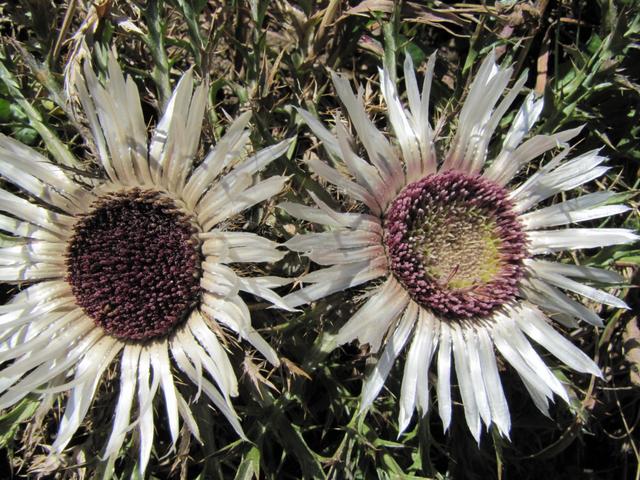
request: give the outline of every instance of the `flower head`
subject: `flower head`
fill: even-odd
[[[125,78],[114,56],[109,57],[107,81],[103,87],[88,63],[76,90],[88,121],[104,175],[100,180],[56,165],[32,149],[4,136],[0,136],[0,174],[20,191],[0,189],[0,229],[12,235],[11,246],[0,249],[0,281],[28,285],[0,309],[0,409],[8,408],[33,391],[48,394],[71,391],[52,451],[62,452],[84,419],[106,368],[119,357],[120,389],[111,432],[103,456],[114,462],[129,430],[136,428],[140,446],[139,469],[146,470],[154,437],[154,399],[161,389],[173,445],[178,438],[180,418],[195,437],[200,438],[188,401],[174,382],[174,368],[208,397],[242,436],[242,430],[230,398],[238,394],[236,375],[223,345],[221,324],[252,344],[273,366],[279,363],[276,353],[252,327],[248,308],[238,293],[243,291],[265,298],[279,307],[288,308],[272,288],[287,282],[277,277],[244,277],[227,264],[278,261],[283,255],[275,243],[252,233],[227,231],[223,223],[242,211],[279,193],[287,178],[278,176],[255,182],[255,174],[287,150],[288,140],[245,157],[250,113],[242,114],[203,160],[195,164],[207,96],[207,83],[195,87],[192,71],[183,74],[149,142],[137,88],[131,78]]]
[[[497,67],[493,52],[481,64],[460,113],[456,134],[441,159],[435,148],[435,133],[429,120],[429,96],[435,58],[431,56],[420,92],[410,56],[405,59],[404,74],[408,110],[402,102],[388,70],[380,71],[381,87],[396,142],[390,142],[366,115],[361,90],[356,97],[346,79],[334,74],[334,85],[366,152],[367,161],[353,149],[354,140],[338,118],[335,135],[304,109],[299,112],[339,167],[335,168],[318,159],[307,160],[312,171],[366,206],[367,213],[337,213],[312,194],[318,208],[289,203],[280,206],[290,214],[326,226],[328,231],[295,236],[285,244],[324,267],[301,278],[308,285],[284,298],[293,307],[378,279],[366,302],[333,337],[334,346],[357,340],[381,355],[363,387],[361,409],[365,411],[379,393],[397,357],[407,347],[400,398],[399,430],[407,427],[417,405],[423,415],[429,408],[428,368],[435,363],[438,412],[447,430],[452,416],[451,372],[454,367],[468,427],[479,442],[482,426],[495,425],[503,436],[509,436],[510,417],[498,370],[495,349],[517,371],[538,408],[545,413],[555,394],[567,401],[567,392],[530,344],[531,338],[574,370],[600,375],[597,365],[553,328],[550,318],[569,326],[579,319],[598,326],[603,323],[597,315],[562,291],[566,290],[614,307],[627,307],[620,299],[587,285],[581,281],[618,282],[622,279],[614,272],[535,258],[548,253],[626,243],[638,237],[625,229],[553,228],[625,212],[626,206],[605,204],[614,194],[607,192],[593,193],[535,209],[543,201],[595,179],[607,171],[604,157],[594,150],[567,161],[568,142],[580,132],[580,128],[523,140],[539,117],[544,103],[532,93],[525,98],[496,156],[488,161],[488,148],[498,124],[522,90],[526,79],[524,75],[507,91],[513,69]],[[524,166],[556,147],[561,152],[523,182],[516,177]]]

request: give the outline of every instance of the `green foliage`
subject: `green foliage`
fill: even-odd
[[[11,444],[15,442],[15,437],[18,431],[20,423],[28,420],[33,416],[40,402],[32,398],[25,398],[13,408],[0,417],[0,447],[6,448]],[[15,443],[12,447],[16,447]]]

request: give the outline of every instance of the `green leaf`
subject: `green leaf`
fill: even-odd
[[[254,446],[244,455],[236,473],[235,480],[245,480],[260,479],[260,452],[258,448]]]
[[[10,119],[11,115],[11,105],[9,101],[5,99],[0,99],[0,122],[6,122]]]
[[[622,251],[618,251],[613,254],[613,258],[615,262],[619,264],[630,265],[640,265],[640,249],[633,249],[635,250]]]
[[[23,143],[27,145],[33,145],[37,142],[38,136],[38,132],[30,127],[22,127],[14,130],[13,135],[16,139]]]
[[[31,398],[25,398],[14,408],[4,415],[0,417],[0,446],[5,447],[14,437],[19,427],[20,423],[32,417],[40,403],[39,401]]]
[[[0,79],[7,88],[10,95],[25,113],[28,118],[30,124],[37,132],[44,141],[48,150],[60,164],[69,166],[75,168],[81,168],[80,164],[71,153],[64,143],[44,124],[41,115],[24,97],[14,76],[7,68],[1,60],[0,63]],[[30,134],[26,134],[28,139]]]

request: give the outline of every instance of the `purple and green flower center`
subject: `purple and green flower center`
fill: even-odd
[[[77,302],[89,316],[109,334],[122,340],[141,341],[165,336],[184,321],[197,302],[200,292],[200,255],[194,227],[189,216],[177,207],[173,200],[155,191],[133,189],[127,191],[106,195],[95,202],[90,211],[77,221],[67,252],[67,281],[71,286]]]
[[[485,317],[496,309],[512,300],[518,292],[518,284],[523,275],[523,259],[527,256],[525,235],[505,189],[479,176],[470,176],[454,170],[428,176],[405,187],[388,209],[385,216],[385,242],[393,273],[417,303],[445,318],[456,319]]]

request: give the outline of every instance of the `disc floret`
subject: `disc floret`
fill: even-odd
[[[514,298],[518,291],[517,285],[523,274],[523,260],[526,256],[525,236],[505,189],[485,179],[455,171],[448,171],[440,174],[433,174],[406,186],[392,203],[385,215],[385,244],[388,252],[391,270],[417,303],[449,319],[484,317]]]
[[[174,201],[163,193],[138,188],[102,196],[76,224],[67,251],[67,281],[71,286],[77,302],[90,317],[108,333],[122,340],[143,341],[165,336],[185,320],[199,297],[200,260],[199,246],[195,235],[197,231],[190,216],[177,207]]]

